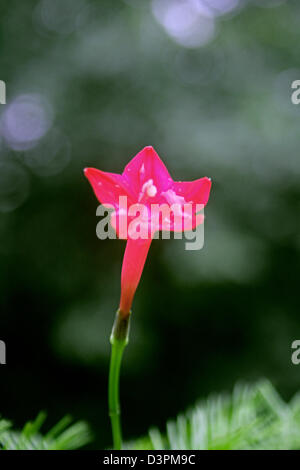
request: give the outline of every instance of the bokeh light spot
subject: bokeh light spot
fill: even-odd
[[[183,46],[192,48],[202,46],[209,42],[214,37],[215,31],[215,24],[213,15],[209,8],[206,8],[204,13],[204,5],[200,10],[200,4],[192,0],[167,0],[163,1],[159,0],[153,0],[152,5],[152,10],[156,19],[164,28],[167,33],[178,43]]]
[[[51,176],[59,173],[67,166],[70,161],[71,153],[71,145],[69,139],[57,129],[53,129],[39,145],[33,149],[25,153],[24,159],[26,164],[29,166],[34,173],[40,176]]]
[[[34,147],[37,143],[48,131],[52,124],[53,116],[52,108],[48,102],[39,94],[23,94],[25,95],[20,95],[10,103],[2,115],[1,124],[1,132],[5,139],[8,146],[15,150],[25,150]]]

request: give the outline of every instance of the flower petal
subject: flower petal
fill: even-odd
[[[128,200],[128,204],[131,204],[133,201],[130,194],[131,191],[126,182],[121,175],[114,173],[104,172],[100,170],[93,168],[87,168],[83,171],[85,175],[89,181],[99,202],[106,206],[110,207],[113,206],[116,210],[119,206],[119,196],[127,196]]]
[[[206,205],[208,201],[211,187],[211,182],[210,178],[205,177],[189,182],[173,182],[172,188],[176,195],[180,197],[183,197],[186,202],[192,202],[196,204],[201,204]]]
[[[122,175],[131,187],[134,188],[136,196],[138,197],[142,187],[146,181],[152,180],[154,186],[156,187],[157,191],[165,190],[169,188],[173,181],[166,167],[152,146],[147,146],[134,157],[125,168]]]

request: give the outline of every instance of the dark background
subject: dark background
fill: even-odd
[[[119,299],[120,270],[125,242],[113,240],[100,241],[95,237],[97,201],[81,170],[88,166],[121,173],[126,163],[146,145],[153,145],[176,180],[188,180],[210,175],[213,183],[210,201],[206,208],[205,243],[202,251],[185,251],[183,240],[154,240],[134,303],[131,335],[122,370],[122,402],[125,439],[130,439],[145,433],[152,424],[164,428],[164,422],[209,393],[231,389],[237,380],[252,382],[264,376],[269,378],[287,400],[299,389],[300,368],[291,363],[291,342],[300,337],[299,300],[299,172],[299,137],[300,107],[291,103],[291,82],[300,78],[300,1],[179,0],[133,1],[59,0],[1,0],[0,31],[0,77],[7,85],[7,105],[0,105],[0,336],[7,344],[7,365],[0,368],[0,413],[20,426],[45,408],[50,426],[66,413],[90,423],[95,436],[94,449],[111,444],[106,398],[110,331]]]

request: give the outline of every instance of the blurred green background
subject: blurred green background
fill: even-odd
[[[131,158],[146,145],[153,145],[168,167],[173,178],[184,181],[210,175],[213,181],[211,197],[206,209],[205,244],[202,251],[184,251],[184,240],[154,240],[134,303],[130,344],[125,355],[122,373],[122,402],[125,439],[131,439],[146,432],[151,425],[163,426],[165,421],[209,393],[231,388],[237,380],[252,381],[266,375],[287,399],[299,389],[300,367],[291,364],[291,342],[300,336],[299,301],[299,192],[299,129],[300,107],[291,103],[291,82],[300,78],[300,1],[191,0],[42,0],[0,1],[0,77],[7,85],[7,105],[0,105],[0,336],[7,344],[7,365],[0,368],[1,414],[21,425],[42,409],[49,411],[49,426],[66,413],[90,423],[95,436],[94,449],[111,444],[106,398],[110,331],[119,299],[120,270],[125,243],[114,240],[99,241],[96,237],[96,199],[81,170],[87,166],[120,173]]]

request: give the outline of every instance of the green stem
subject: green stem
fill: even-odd
[[[112,346],[111,351],[111,355],[109,375],[109,388],[108,392],[109,404],[109,413],[111,421],[114,449],[119,451],[122,447],[122,437],[120,415],[119,385],[120,369],[124,349],[128,342],[129,326],[129,314],[124,318],[118,309],[110,340]]]

